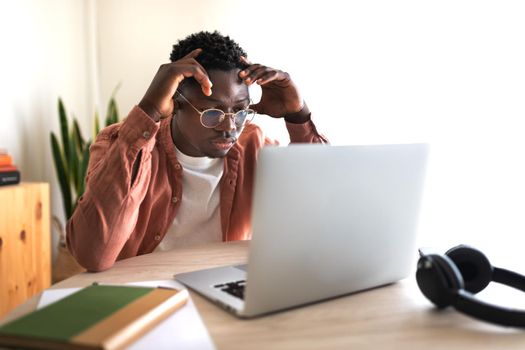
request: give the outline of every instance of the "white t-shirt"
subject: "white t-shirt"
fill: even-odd
[[[224,162],[222,158],[192,157],[188,156],[176,149],[176,155],[183,168],[182,179],[182,197],[178,212],[173,222],[165,236],[155,251],[163,251],[178,247],[184,247],[199,244],[222,241],[222,237],[220,213],[220,182],[224,169]]]

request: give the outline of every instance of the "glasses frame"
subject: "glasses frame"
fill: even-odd
[[[223,111],[223,110],[216,108],[211,108],[201,111],[194,106],[184,95],[177,90],[177,94],[195,110],[199,114],[199,118],[200,122],[203,127],[211,129],[215,128],[223,123],[227,115],[230,119],[231,118],[236,127],[243,128],[247,124],[251,122],[255,116],[256,112],[255,110],[248,108],[243,109],[238,111],[234,113],[229,112],[229,113]],[[208,111],[218,111],[222,113],[216,126],[208,126],[203,123],[203,119],[202,116]],[[239,127],[236,122],[236,115],[242,112],[246,112],[251,113],[252,117],[242,123]],[[250,102],[251,104],[251,99]]]

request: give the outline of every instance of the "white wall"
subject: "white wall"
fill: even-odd
[[[331,0],[310,2],[282,1],[192,1],[107,0],[98,2],[100,83],[104,102],[117,82],[123,82],[118,98],[122,111],[126,111],[139,101],[159,65],[168,61],[171,45],[188,34],[201,30],[218,30],[233,37],[247,50],[252,60],[289,71],[301,88],[313,112],[318,127],[335,144],[430,142],[432,149],[427,182],[427,189],[420,228],[421,244],[445,247],[462,242],[478,246],[502,263],[519,264],[525,233],[525,142],[523,120],[525,114],[525,5],[519,1],[358,1],[351,2]],[[272,135],[284,139],[281,123],[263,123]]]
[[[0,1],[0,118],[1,122],[0,137],[0,148],[8,150],[21,170],[23,181],[42,181],[51,183],[52,205],[52,213],[64,219],[62,203],[52,163],[49,140],[49,131],[58,131],[57,98],[61,96],[69,111],[79,117],[82,127],[86,128],[86,114],[92,114],[94,104],[90,100],[86,40],[87,36],[86,25],[87,1],[55,0],[26,0],[24,1]]]

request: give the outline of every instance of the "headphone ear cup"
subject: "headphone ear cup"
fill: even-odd
[[[467,291],[475,294],[482,290],[491,282],[493,274],[493,268],[487,257],[480,251],[474,248],[464,245],[459,245],[447,251],[445,255],[451,259],[461,274],[465,287]]]
[[[433,303],[439,308],[443,308],[454,304],[457,295],[457,291],[464,288],[463,282],[461,274],[452,261],[448,257],[435,254],[422,256],[418,262],[416,276],[417,283],[422,293]]]

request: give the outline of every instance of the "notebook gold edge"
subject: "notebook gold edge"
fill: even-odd
[[[85,346],[86,349],[122,349],[142,336],[170,315],[176,310],[187,303],[189,296],[187,289],[181,290],[158,288],[144,296],[130,303],[124,307],[71,339],[72,343],[78,346]]]

